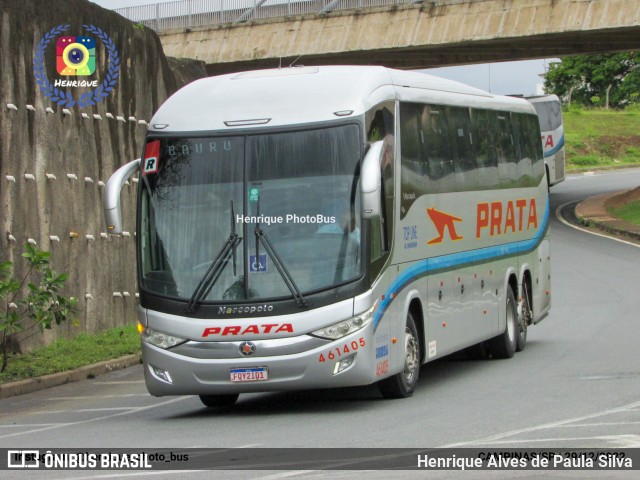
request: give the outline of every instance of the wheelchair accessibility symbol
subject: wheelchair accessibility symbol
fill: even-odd
[[[267,254],[260,254],[257,260],[255,255],[249,255],[250,262],[249,271],[252,272],[267,272]]]

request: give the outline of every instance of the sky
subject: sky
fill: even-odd
[[[559,61],[559,59],[538,59],[521,61],[481,64],[452,67],[447,67],[425,70],[426,73],[462,82],[492,93],[503,95],[516,94],[523,95],[542,94],[542,85],[544,81],[542,76],[547,70],[550,63]]]
[[[423,70],[426,73],[458,81],[497,94],[515,94],[528,95],[541,93],[542,77],[548,67],[549,63],[559,59],[539,59],[522,61],[481,64]],[[160,3],[156,0],[89,0],[105,8],[113,9],[131,6]]]

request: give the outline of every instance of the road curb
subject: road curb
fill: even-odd
[[[611,198],[626,192],[626,190],[595,196],[587,199],[579,203],[575,209],[575,214],[578,220],[585,226],[593,226],[604,232],[620,236],[631,238],[640,242],[640,226],[612,217],[608,212],[605,206],[606,202]]]
[[[140,363],[141,359],[140,354],[132,354],[115,359],[109,360],[67,371],[19,381],[2,384],[0,386],[0,399],[7,398],[73,382],[75,382],[117,370],[123,369]]]
[[[640,166],[639,164],[631,164],[629,165],[625,164],[623,165],[618,165],[600,166],[602,167],[594,166],[590,167],[566,170],[566,175],[582,175],[589,174],[597,172],[612,171],[639,168]]]

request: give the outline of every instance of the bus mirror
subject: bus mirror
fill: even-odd
[[[122,188],[125,183],[138,169],[140,165],[140,159],[136,159],[126,164],[115,171],[106,183],[103,194],[103,206],[108,233],[117,234],[122,233],[122,215],[120,203],[120,195]]]
[[[381,209],[381,171],[380,162],[383,149],[383,141],[377,141],[371,145],[362,162],[361,175],[361,194],[362,214],[364,219],[372,218],[380,215]]]

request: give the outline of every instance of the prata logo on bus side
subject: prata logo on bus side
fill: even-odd
[[[70,24],[58,26],[52,29],[43,36],[38,44],[34,57],[34,74],[36,82],[43,94],[53,102],[69,108],[77,104],[82,108],[95,105],[99,102],[107,98],[116,85],[120,68],[120,60],[113,40],[101,29],[92,25],[83,25],[84,30],[94,36],[68,35],[61,35],[69,30]],[[97,44],[95,38],[99,39],[103,45],[108,55],[108,69],[102,82],[96,79],[88,78],[96,73],[96,52]],[[45,69],[45,55],[47,48],[55,41],[56,50],[56,70],[59,75],[67,78],[56,78],[52,83],[47,77]],[[71,89],[79,88],[85,90],[77,96]],[[92,90],[86,91],[87,87]]]
[[[497,236],[538,229],[538,219],[536,198],[527,199],[521,198],[515,200],[484,202],[476,204],[476,239]],[[463,222],[462,218],[438,210],[434,207],[427,209],[427,213],[436,230],[438,235],[427,242],[428,246],[442,243],[445,237],[445,231],[447,231],[451,241],[463,240],[464,236],[457,234],[455,222]]]

